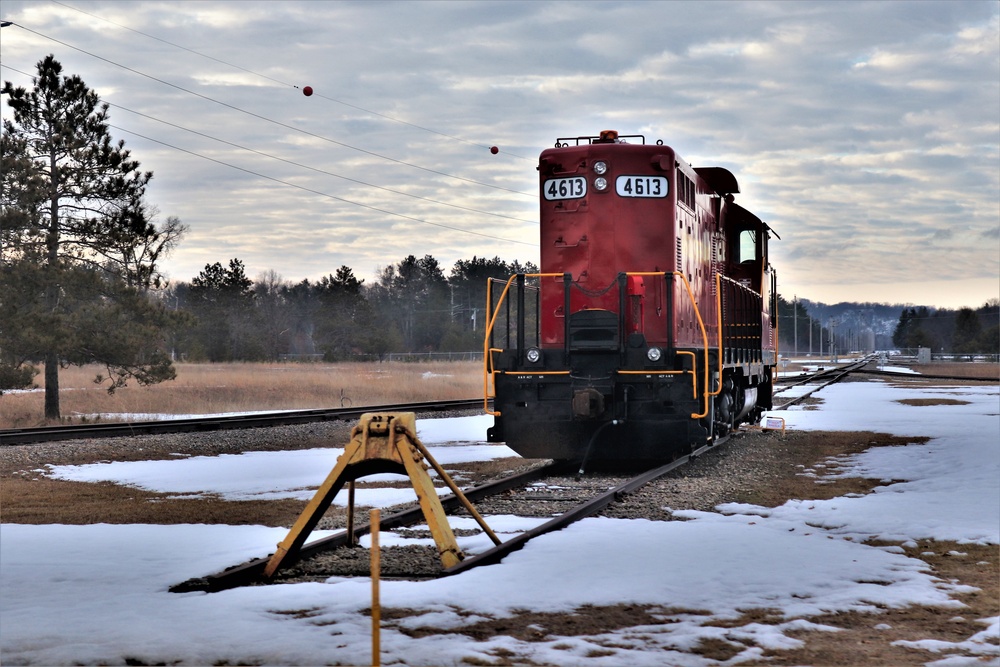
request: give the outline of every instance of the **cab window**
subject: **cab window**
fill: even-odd
[[[757,233],[753,230],[742,230],[739,236],[738,263],[751,262],[757,260]]]

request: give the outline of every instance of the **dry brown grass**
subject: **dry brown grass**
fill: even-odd
[[[280,363],[254,364],[177,364],[176,380],[146,387],[134,383],[109,395],[104,387],[94,384],[93,379],[102,369],[96,366],[66,368],[60,372],[60,403],[64,420],[117,420],[112,417],[94,415],[129,414],[200,414],[264,410],[303,409],[374,405],[398,402],[474,398],[482,395],[482,365],[476,362],[370,363],[316,364]],[[0,396],[0,429],[45,425],[43,391],[11,393]],[[40,374],[36,379],[40,387],[45,384]]]
[[[987,362],[934,362],[930,364],[912,364],[908,366],[919,373],[929,375],[941,375],[968,378],[987,378],[1000,379],[1000,364]]]
[[[71,482],[44,477],[12,476],[0,482],[0,504],[3,508],[3,522],[10,523],[43,524],[53,522],[53,512],[60,507],[57,523],[83,525],[100,523],[123,524],[139,523],[164,525],[185,523],[288,526],[292,524],[301,512],[304,503],[294,500],[262,501],[227,501],[214,497],[185,497],[181,494],[158,493],[107,482],[89,483]],[[344,514],[337,507],[330,512]]]

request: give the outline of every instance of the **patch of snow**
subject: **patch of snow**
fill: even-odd
[[[924,605],[957,610],[964,606],[953,596],[970,589],[935,577],[924,562],[893,550],[864,545],[871,538],[912,545],[925,538],[982,544],[1000,544],[1000,428],[997,387],[898,388],[873,382],[833,385],[820,391],[821,409],[774,412],[798,430],[870,430],[908,437],[931,436],[929,443],[878,448],[838,460],[822,476],[862,476],[888,480],[872,494],[819,501],[792,500],[775,509],[732,503],[715,512],[677,511],[686,521],[664,522],[592,518],[534,540],[499,564],[435,581],[382,581],[382,607],[414,610],[407,618],[382,624],[382,664],[432,665],[493,664],[500,650],[536,664],[573,666],[700,667],[723,664],[690,650],[709,638],[731,643],[737,653],[726,664],[762,658],[765,648],[786,649],[800,645],[792,630],[837,631],[804,619],[819,614]],[[335,578],[326,582],[245,588],[217,593],[170,594],[170,585],[268,554],[288,530],[255,526],[193,525],[0,525],[0,660],[5,665],[163,663],[178,664],[371,664],[370,581],[365,578]],[[295,493],[315,487],[332,467],[338,450],[309,450],[52,468],[48,474],[78,481],[112,480],[175,493],[201,493],[235,497]],[[405,634],[420,627],[452,629],[490,618],[512,617],[524,611],[562,613],[621,603],[649,605],[663,622],[593,635],[545,636],[528,642],[500,634],[477,642],[461,634]],[[490,417],[418,422],[420,436],[441,462],[511,456],[505,447],[486,445],[449,446],[471,431],[480,443]],[[985,629],[958,643],[929,639],[898,643],[942,654],[935,667],[997,663],[1000,618],[983,619]],[[749,623],[732,627],[746,609],[774,608],[783,618],[775,624]],[[537,520],[487,516],[495,530],[510,534],[537,525]],[[930,405],[914,411],[896,400],[956,396],[970,402],[965,405]],[[476,535],[459,542],[471,552],[485,547],[488,540]],[[402,531],[383,534],[383,543],[415,543]]]

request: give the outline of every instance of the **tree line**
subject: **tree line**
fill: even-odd
[[[932,311],[926,307],[912,307],[903,309],[893,334],[893,343],[901,348],[929,348],[936,353],[944,351],[959,354],[997,354],[1000,350],[1000,300],[992,300],[978,309],[966,308],[955,310],[940,309]]]
[[[357,278],[352,268],[344,266],[316,281],[287,282],[272,270],[251,281],[240,259],[231,258],[226,266],[218,262],[206,266],[194,279],[169,286],[158,295],[168,308],[188,317],[170,332],[168,343],[172,357],[192,361],[271,361],[288,356],[335,361],[363,357],[381,359],[390,352],[467,351],[481,349],[485,314],[486,287],[488,278],[506,279],[515,272],[536,273],[534,264],[479,257],[457,261],[447,275],[437,259],[428,254],[421,258],[412,255],[379,270],[373,283]]]
[[[958,354],[997,354],[1000,350],[1000,299],[991,299],[978,308],[947,309],[866,303],[844,303],[828,306],[795,300],[790,302],[779,296],[778,301],[779,331],[779,347],[784,355],[796,347],[801,354],[812,342],[821,354],[827,354],[832,345],[837,352],[883,350],[891,347],[909,349],[927,347],[936,352],[948,352]],[[820,319],[810,312],[809,306],[818,307],[830,315]],[[896,312],[900,313],[897,322],[892,321]]]

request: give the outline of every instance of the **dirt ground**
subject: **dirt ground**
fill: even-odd
[[[876,614],[849,613],[814,617],[809,621],[841,628],[842,632],[803,632],[791,634],[805,643],[800,649],[765,652],[765,659],[741,665],[818,666],[874,665],[895,666],[919,665],[951,655],[892,645],[896,641],[932,639],[959,642],[985,629],[976,620],[1000,615],[1000,547],[924,541],[905,550],[908,556],[925,561],[934,575],[944,580],[974,587],[979,590],[956,597],[968,607],[960,610],[916,606],[903,609],[882,609]],[[196,523],[291,525],[305,504],[294,501],[229,502],[219,499],[181,499],[107,483],[95,484],[48,480],[37,465],[11,465],[0,465],[0,520],[6,523],[151,523],[155,524]],[[777,506],[789,499],[824,499],[851,493],[868,493],[880,480],[840,479],[818,484],[815,478],[802,475],[801,470],[835,457],[859,452],[871,447],[899,445],[915,441],[876,433],[750,432],[733,439],[767,452],[771,473],[734,491],[728,501]],[[658,606],[617,605],[605,607],[585,607],[572,614],[523,614],[514,618],[485,620],[457,629],[418,628],[407,632],[424,635],[459,631],[473,640],[503,634],[527,641],[551,641],[554,636],[590,635],[625,627],[658,623],[656,616],[678,611]],[[742,647],[726,641],[705,642],[692,651],[721,662],[733,658]],[[751,622],[776,624],[783,621],[773,609],[746,609],[743,617],[725,624],[736,628]],[[421,613],[405,609],[383,609],[383,625],[398,628],[398,620]],[[109,459],[99,449],[88,455],[74,454],[67,460],[46,461],[50,464],[95,462]],[[490,665],[532,665],[522,655],[498,654]],[[484,476],[496,474],[495,464],[472,473]],[[311,446],[307,441],[293,447]]]

